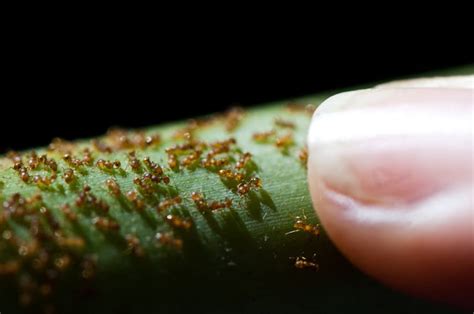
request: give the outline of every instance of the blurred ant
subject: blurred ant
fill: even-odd
[[[319,224],[314,224],[308,223],[308,219],[303,208],[303,215],[302,217],[298,216],[295,217],[295,222],[293,225],[294,230],[288,232],[284,235],[287,235],[301,231],[311,234],[319,238],[320,234],[320,228]]]
[[[295,260],[294,265],[295,268],[300,269],[309,269],[317,271],[319,270],[319,264],[317,264],[315,258],[316,254],[315,253],[311,259],[309,259],[303,256],[294,257],[290,257],[290,260]]]

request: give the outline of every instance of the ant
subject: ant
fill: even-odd
[[[308,150],[306,146],[299,151],[298,156],[299,159],[301,163],[305,166],[307,166],[308,158]]]
[[[303,256],[299,256],[295,258],[289,258],[291,259],[295,259],[294,267],[298,269],[311,269],[317,271],[319,270],[319,266],[316,262],[315,259],[315,255],[313,255],[313,257],[311,260]]]
[[[142,257],[146,254],[143,248],[140,243],[140,239],[136,236],[132,234],[126,234],[125,238],[127,245],[127,253],[132,254],[138,257]]]
[[[278,118],[274,120],[274,124],[279,127],[284,128],[286,128],[295,129],[296,127],[294,123],[290,121],[282,119],[283,118]]]
[[[111,194],[112,194],[116,197],[118,197],[121,195],[121,191],[120,187],[116,181],[112,179],[107,179],[106,182],[106,186],[109,190]]]
[[[188,230],[189,229],[192,227],[192,223],[191,220],[187,219],[184,219],[176,215],[169,214],[165,216],[165,221],[175,228]]]
[[[75,178],[74,170],[70,168],[67,168],[64,172],[64,181],[68,184],[72,184],[70,183],[74,182]]]
[[[317,237],[319,237],[320,233],[320,228],[319,224],[315,224],[315,225],[312,224],[307,222],[308,220],[307,216],[305,214],[303,208],[303,215],[302,217],[298,216],[295,217],[295,222],[292,226],[296,229],[286,233],[285,235],[287,235],[301,231],[311,234]]]
[[[160,213],[168,209],[173,206],[181,204],[182,200],[180,196],[176,196],[176,197],[164,200],[160,202],[157,208],[157,211]]]
[[[275,142],[275,145],[276,147],[284,150],[290,148],[288,147],[294,144],[294,142],[293,135],[290,133],[288,133],[284,135],[277,138]]]
[[[261,132],[257,132],[252,135],[253,140],[257,142],[264,143],[268,142],[275,134],[276,133],[275,130],[271,129],[273,130]]]
[[[168,232],[169,233],[162,233],[158,232],[155,236],[156,241],[161,245],[173,248],[179,251],[182,249],[183,245],[183,241],[179,238],[175,238],[172,233]]]

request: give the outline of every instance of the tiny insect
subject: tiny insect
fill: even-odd
[[[295,217],[295,222],[293,225],[294,230],[286,233],[286,235],[301,231],[311,234],[317,237],[321,236],[320,235],[320,226],[319,224],[315,224],[307,223],[308,219],[304,213],[304,208],[303,210],[303,215],[302,217],[298,216]]]
[[[177,169],[178,167],[178,163],[177,156],[174,154],[168,154],[168,166],[172,169]]]
[[[18,171],[23,168],[24,168],[23,163],[22,161],[16,161],[18,162],[14,162],[14,164],[13,169],[17,171]]]
[[[143,160],[143,162],[147,167],[154,175],[159,176],[163,175],[163,170],[161,166],[152,161],[151,161],[149,157],[145,157]]]
[[[155,175],[163,175],[163,170],[161,166],[159,165],[154,165],[154,167],[152,168]]]
[[[158,213],[159,212],[162,212],[168,209],[173,206],[180,204],[181,204],[182,200],[180,196],[176,196],[176,197],[169,199],[164,200],[160,202],[157,208]]]
[[[91,143],[92,145],[97,151],[105,153],[110,153],[112,152],[112,148],[104,143],[98,140],[92,140]]]
[[[39,164],[38,156],[36,152],[34,151],[32,151],[28,160],[28,165],[31,170],[32,168],[32,170],[37,168]]]
[[[295,129],[295,127],[296,127],[294,123],[290,121],[282,119],[283,118],[278,118],[274,120],[275,125],[282,128],[286,128]]]
[[[67,153],[63,155],[63,159],[70,167],[77,168],[83,165],[82,161],[81,160],[76,158],[70,154],[68,153]]]
[[[295,262],[294,264],[295,268],[302,269],[311,269],[317,271],[319,270],[319,265],[313,260],[308,260],[306,257],[302,256],[298,256],[300,257],[296,257]]]
[[[56,170],[57,172],[58,166],[55,160],[53,159],[49,159],[51,160],[47,160],[46,163],[51,170],[55,172]]]
[[[262,183],[260,178],[256,177],[252,177],[247,183],[239,183],[237,186],[237,193],[241,196],[243,196],[247,194],[253,189],[257,189],[262,187]]]
[[[69,255],[65,254],[65,255],[58,257],[54,260],[54,264],[56,268],[60,271],[64,271],[65,270],[71,265],[72,261],[71,257]],[[47,285],[47,286],[51,287],[48,285]],[[44,292],[43,293],[44,295]]]
[[[67,184],[71,184],[75,179],[75,175],[73,169],[69,168],[64,171],[64,175],[63,176],[64,180]]]
[[[237,193],[241,196],[245,195],[250,192],[250,185],[246,183],[239,183],[237,186]]]
[[[198,160],[202,153],[201,151],[197,150],[195,150],[185,157],[181,162],[182,165],[189,168],[191,166]]]
[[[172,227],[180,229],[184,229],[186,230],[191,228],[192,227],[192,223],[191,220],[187,219],[183,219],[183,218],[176,215],[169,214],[165,216],[165,221],[171,225]]]
[[[225,166],[229,164],[229,160],[228,158],[224,158],[216,159],[211,156],[213,155],[208,154],[205,158],[201,160],[201,163],[202,167],[206,168],[215,167],[220,167]]]
[[[97,167],[102,170],[109,170],[113,168],[113,163],[107,160],[101,159],[99,159],[96,163]]]
[[[236,139],[234,138],[230,138],[222,141],[218,141],[210,144],[211,148],[211,150],[208,154],[207,156],[209,157],[213,157],[219,154],[230,152],[231,146],[236,144]]]
[[[173,139],[178,140],[186,140],[188,141],[192,139],[193,137],[193,130],[187,127],[184,127],[184,128],[176,130],[173,135]]]
[[[138,257],[142,257],[146,254],[140,243],[140,241],[138,237],[132,234],[127,234],[125,237],[127,245],[127,252],[134,255]]]
[[[186,142],[188,143],[180,144],[176,144],[172,146],[166,148],[165,151],[168,155],[171,154],[175,154],[182,153],[186,151],[194,148],[196,146],[192,144],[194,143]]]
[[[203,200],[203,195],[201,193],[197,192],[192,192],[191,195],[191,199],[194,201],[198,201]]]
[[[231,199],[226,198],[225,200],[221,202],[217,201],[213,201],[209,204],[209,208],[213,211],[226,208],[230,209],[232,207],[232,203],[233,203]]]
[[[233,178],[233,172],[229,169],[220,169],[218,173],[219,175],[219,176],[230,179],[231,178]]]
[[[60,138],[54,138],[50,144],[48,146],[48,151],[51,151],[59,153],[65,153],[72,150],[73,149],[75,145],[72,143]]]
[[[121,195],[121,191],[120,187],[116,181],[112,179],[107,179],[106,181],[106,185],[110,192],[112,194],[116,197],[120,196]]]
[[[92,156],[91,151],[87,148],[85,148],[83,152],[83,154],[82,163],[86,165],[90,166],[92,165],[94,160]]]
[[[100,210],[101,211],[107,213],[109,210],[109,206],[105,201],[98,198],[90,192],[91,188],[90,187],[86,185],[81,192],[79,192],[78,196],[75,201],[76,206],[80,207],[81,208],[87,208],[87,207]]]
[[[47,156],[45,155],[47,154],[43,154],[39,156],[38,155],[37,159],[40,164],[43,163],[41,164],[46,164],[48,160]]]
[[[126,194],[127,199],[133,204],[136,209],[140,211],[141,210],[145,207],[145,204],[143,200],[139,197],[137,192],[133,190],[132,191],[128,191]]]
[[[145,157],[143,160],[143,162],[149,169],[153,169],[154,165],[154,162],[151,161],[149,157]]]
[[[30,176],[27,171],[25,167],[24,170],[19,172],[20,177],[23,182],[28,183],[30,178]]]
[[[244,180],[245,176],[243,173],[235,172],[233,172],[229,169],[220,169],[218,173],[222,178],[233,180],[237,182],[240,182]]]
[[[36,175],[33,177],[33,182],[39,187],[47,187],[54,183],[57,177],[57,175],[54,171],[48,178],[48,176],[44,176]]]
[[[133,152],[129,152],[128,156],[129,162],[129,166],[133,169],[131,170],[138,171],[141,167],[141,166],[140,162],[136,156],[136,155],[135,151],[131,151]]]
[[[235,138],[233,137],[231,137],[227,139],[222,141],[218,141],[213,143],[211,143],[211,147],[216,148],[217,148],[221,147],[226,149],[230,147],[231,145],[235,145],[237,142]]]
[[[252,137],[254,141],[262,143],[268,142],[275,134],[276,133],[275,130],[271,130],[269,131],[259,132],[253,133]]]
[[[38,252],[39,246],[39,244],[37,240],[35,239],[33,239],[27,242],[23,243],[22,243],[18,249],[18,254],[23,257],[36,255],[35,254]]]
[[[192,192],[191,194],[191,198],[193,202],[194,202],[196,206],[201,212],[209,209],[208,203],[207,202],[202,194],[198,192]]]
[[[136,191],[130,191],[126,193],[126,196],[128,200],[133,202],[135,200],[138,198],[138,195]]]
[[[149,135],[145,137],[145,142],[146,146],[150,146],[157,145],[161,142],[161,136],[158,134],[152,134],[154,135]]]
[[[25,200],[26,204],[33,206],[40,205],[42,204],[42,199],[43,201],[42,195],[38,193],[34,194],[30,197]]]
[[[228,132],[234,131],[236,129],[240,122],[243,118],[244,114],[244,110],[240,107],[232,107],[225,115],[225,127]]]
[[[115,221],[111,219],[104,217],[97,217],[92,220],[92,224],[101,230],[107,231],[111,230],[116,231],[120,229],[120,225]]]
[[[172,234],[173,233],[156,233],[155,238],[158,242],[161,245],[173,248],[177,250],[181,250],[183,246],[183,241],[180,239],[175,238]]]
[[[88,200],[88,194],[90,191],[90,187],[86,185],[87,186],[84,186],[82,191],[80,192],[79,192],[78,196],[75,201],[75,205],[79,207],[81,207],[85,206]]]
[[[282,149],[288,148],[290,146],[294,144],[293,135],[290,133],[288,133],[284,135],[277,138],[275,142],[275,146]]]
[[[118,128],[113,128],[108,130],[106,135],[109,142],[112,142],[113,146],[118,149],[123,149],[131,147],[131,142],[128,136],[126,131]]]
[[[251,153],[247,152],[242,155],[237,163],[236,162],[235,168],[237,169],[241,169],[245,168],[246,165],[250,162],[252,157]]]
[[[78,250],[83,249],[85,245],[85,241],[83,238],[79,237],[57,237],[56,241],[60,247],[61,247]]]
[[[66,217],[69,221],[73,222],[77,221],[77,214],[71,210],[70,206],[67,204],[66,204],[61,207],[61,210]]]
[[[133,179],[133,183],[138,186],[140,191],[145,194],[153,194],[154,192],[154,186],[152,181],[152,175],[146,172],[142,178],[138,177],[137,177]]]
[[[21,163],[22,161],[22,155],[21,157],[20,153],[14,151],[10,151],[5,155],[14,163]]]
[[[309,104],[293,103],[289,103],[287,106],[287,110],[291,112],[296,112],[294,113],[301,112],[309,114],[307,115],[312,115],[314,112],[316,108],[313,104]]]
[[[61,230],[61,226],[60,224],[52,213],[47,207],[43,206],[39,209],[39,211],[46,219],[46,221],[50,228],[54,231],[59,231],[60,228]]]
[[[256,177],[252,177],[249,182],[252,187],[255,188],[261,188],[262,186],[262,182],[260,178]]]
[[[307,165],[308,159],[308,152],[307,147],[304,147],[299,151],[298,156],[298,157],[301,163],[305,166]]]
[[[69,153],[65,153],[67,154],[64,154],[62,158],[65,162],[69,163],[71,161],[72,157],[73,156]]]

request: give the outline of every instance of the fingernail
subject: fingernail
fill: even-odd
[[[472,179],[472,174],[467,168],[472,165],[472,90],[467,89],[402,88],[398,89],[371,89],[339,94],[330,98],[321,105],[314,115],[308,138],[308,143],[310,158],[309,165],[317,174],[317,178],[326,188],[343,194],[363,203],[396,204],[416,201],[451,184]]]
[[[474,89],[474,75],[467,75],[465,76],[436,77],[432,78],[421,78],[406,80],[395,81],[378,85],[376,88],[461,88]]]

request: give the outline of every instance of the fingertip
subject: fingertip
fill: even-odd
[[[472,127],[470,123],[472,112],[472,91],[457,89],[441,90],[430,88],[404,90],[393,88],[350,92],[331,97],[315,112],[308,137],[308,181],[313,202],[324,227],[333,241],[352,262],[364,271],[391,286],[413,294],[466,306],[473,306],[474,290],[472,215],[473,204],[472,195]]]

